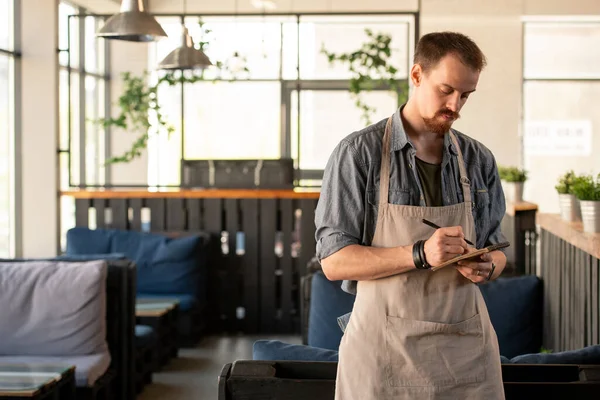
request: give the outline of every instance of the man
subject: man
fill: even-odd
[[[355,305],[341,341],[336,386],[336,399],[504,399],[498,342],[477,284],[498,277],[507,263],[502,251],[496,251],[434,271],[430,270],[459,255],[474,251],[467,240],[479,248],[505,241],[499,227],[506,208],[494,156],[483,144],[451,128],[468,98],[476,89],[480,73],[486,63],[485,56],[472,40],[459,33],[443,32],[424,35],[418,43],[409,77],[414,89],[410,99],[391,117],[348,136],[335,148],[326,167],[320,199],[316,211],[317,255],[329,280],[344,280],[343,289],[356,295]],[[424,218],[440,226],[437,230],[423,223]]]

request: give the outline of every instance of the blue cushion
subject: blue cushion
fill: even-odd
[[[91,230],[87,228],[77,227],[67,230],[67,244],[66,255],[104,254],[112,252],[111,247],[112,231],[103,229]]]
[[[517,356],[509,360],[504,360],[502,361],[508,363],[527,364],[577,364],[600,365],[600,345],[593,345],[582,349],[553,353],[545,353],[525,354]]]
[[[500,278],[496,280],[479,286],[488,309],[491,321],[498,337],[499,346],[501,355],[510,358],[524,354],[540,352],[542,342],[542,281],[535,276],[519,276],[521,277]]]
[[[167,294],[176,293],[194,295],[198,295],[199,287],[204,285],[206,251],[202,251],[207,242],[207,235],[194,235],[178,238],[169,238],[163,235],[129,231],[100,229],[92,230],[81,227],[71,228],[67,233],[67,255],[99,254],[104,253],[122,253],[129,259],[135,262],[137,266],[137,293],[146,293]]]
[[[277,360],[281,361],[285,360],[300,361],[338,361],[338,351],[302,345],[289,344],[275,340],[257,340],[253,346],[253,360]]]
[[[135,346],[143,346],[145,347],[154,345],[156,338],[155,332],[153,328],[149,326],[143,325],[135,325]]]
[[[174,299],[179,301],[179,311],[188,311],[195,307],[197,303],[197,299],[193,296],[185,294],[156,294],[142,293],[138,293],[136,297],[139,299],[152,299],[163,300]]]
[[[343,333],[338,324],[337,318],[352,311],[353,305],[356,297],[341,290],[341,281],[329,281],[322,272],[318,271],[312,276],[308,332],[308,345],[320,348],[334,350],[338,350]]]
[[[125,253],[108,253],[106,254],[66,254],[55,257],[51,260],[64,261],[81,261],[104,260],[122,260],[126,259]]]

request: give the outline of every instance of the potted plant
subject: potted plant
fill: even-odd
[[[573,193],[573,185],[577,178],[573,170],[569,170],[559,178],[558,183],[555,187],[559,195],[559,203],[561,218],[566,221],[572,222],[581,220],[581,211],[579,201]]]
[[[516,167],[511,166],[507,167],[501,166],[498,169],[500,177],[504,184],[504,191],[507,202],[512,203],[518,203],[523,201],[523,189],[524,183],[527,179],[527,171]]]
[[[591,175],[584,175],[576,178],[574,182],[572,191],[579,200],[580,201],[581,213],[583,224],[583,228],[585,232],[594,233],[600,233],[600,174],[595,177]]]

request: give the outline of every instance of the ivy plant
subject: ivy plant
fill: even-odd
[[[98,120],[97,123],[106,128],[111,127],[138,133],[138,137],[133,142],[130,148],[122,154],[108,158],[104,164],[126,163],[130,162],[141,155],[146,148],[150,137],[166,131],[169,135],[176,130],[167,120],[161,109],[159,98],[159,87],[191,84],[201,81],[208,81],[205,77],[205,69],[198,72],[186,73],[182,71],[170,71],[162,72],[155,84],[149,84],[149,74],[146,70],[141,76],[136,76],[129,72],[122,73],[124,89],[116,104],[119,112],[117,116]],[[225,80],[232,81],[237,79],[240,75],[249,73],[246,59],[235,52],[229,60],[215,62],[214,68],[218,71],[212,81]],[[195,47],[203,51],[208,47],[211,30],[205,28],[203,22],[199,22],[201,33],[200,38]],[[228,76],[228,79],[222,79],[223,75]],[[231,62],[235,58],[236,66]]]
[[[396,93],[398,104],[406,103],[408,91],[408,84],[406,80],[397,78],[398,68],[391,63],[392,50],[391,45],[391,36],[383,33],[375,33],[369,29],[364,29],[367,39],[357,51],[336,54],[328,51],[323,44],[321,52],[326,55],[329,64],[341,63],[347,66],[352,75],[350,79],[349,91],[354,99],[356,106],[362,111],[361,118],[368,125],[372,123],[372,117],[376,109],[368,104],[360,93],[379,88],[387,88]]]

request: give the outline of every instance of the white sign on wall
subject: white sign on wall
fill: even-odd
[[[592,147],[592,123],[588,120],[550,120],[546,121],[528,121],[525,123],[524,142],[524,149],[528,155],[563,156],[587,156],[591,155]]]

